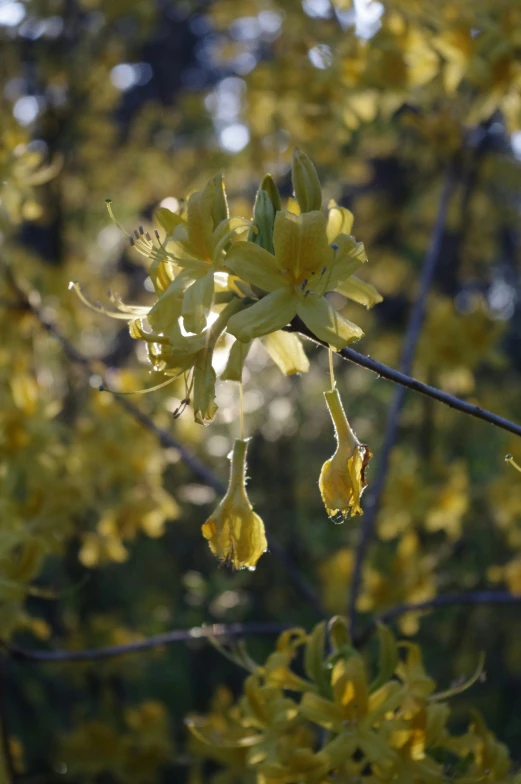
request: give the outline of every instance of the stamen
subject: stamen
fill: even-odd
[[[107,207],[108,212],[110,217],[112,221],[122,233],[126,234],[129,238],[131,236],[118,222],[115,218],[114,214],[112,210],[112,200],[109,198],[105,199]]]
[[[516,462],[511,454],[509,454],[505,456],[505,461],[511,464],[517,471],[521,472],[521,466]]]
[[[143,235],[144,234],[144,230],[142,225],[139,226],[139,231],[140,235]]]
[[[143,389],[126,392],[122,392],[114,390],[108,387],[101,385],[97,388],[101,392],[107,391],[116,396],[143,395],[153,392],[165,387],[170,384],[177,380],[181,373],[178,374],[169,378],[165,381],[155,386]]]
[[[152,240],[151,241],[151,236],[149,232],[147,231],[145,235],[146,239],[151,242]]]
[[[308,283],[309,278],[305,278],[302,282],[300,287],[302,291],[303,290],[305,289]]]
[[[93,303],[86,298],[77,282],[69,282],[69,290],[74,290],[79,299],[90,309],[98,313],[117,319],[128,321],[134,318],[136,316],[121,312],[108,310],[98,303]]]
[[[129,238],[130,246],[133,247],[135,246],[135,241],[133,237],[131,236],[129,236]]]
[[[182,414],[186,408],[190,403],[190,397],[185,397],[181,402],[179,406],[177,407],[173,413],[173,417],[174,419],[178,419]]]
[[[140,235],[138,231],[139,230],[134,230],[134,232],[133,232],[136,239],[137,240],[141,239],[140,238]]]

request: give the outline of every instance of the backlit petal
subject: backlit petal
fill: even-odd
[[[214,294],[214,284],[213,269],[210,272],[196,280],[192,285],[188,287],[184,295],[182,307],[182,312],[185,328],[188,332],[199,333],[205,329],[208,315],[212,307]]]
[[[363,243],[358,243],[354,238],[344,234],[341,234],[336,238],[335,243],[337,247],[328,278],[326,282],[326,291],[336,290],[339,284],[355,272],[367,261],[367,257]]]
[[[297,314],[316,337],[339,350],[343,348],[352,342],[360,339],[364,334],[360,327],[341,316],[324,297],[315,297],[311,295],[305,298],[300,298],[298,303]]]
[[[300,338],[296,334],[282,331],[276,331],[264,337],[262,342],[270,356],[284,374],[290,375],[309,371],[309,361],[304,351]]]
[[[354,218],[353,214],[347,209],[336,204],[332,199],[329,203],[327,226],[327,235],[329,243],[333,243],[339,234],[351,235]]]
[[[370,308],[384,299],[373,285],[362,280],[351,274],[351,276],[336,286],[335,291],[364,306]]]
[[[212,214],[216,193],[216,187],[215,182],[211,180],[206,185],[202,191],[198,191],[192,194],[188,200],[187,209],[188,242],[196,257],[205,260],[211,260],[212,254],[212,235],[214,228],[213,218]]]
[[[271,292],[286,285],[286,280],[279,270],[274,256],[259,246],[251,242],[238,242],[231,247],[226,256],[225,267],[246,282],[264,291]]]
[[[232,316],[228,323],[228,332],[244,342],[248,342],[254,338],[262,336],[280,329],[288,324],[296,314],[297,306],[297,298],[291,287],[284,287],[273,292],[248,308]]]
[[[320,274],[323,267],[329,265],[333,257],[333,250],[329,247],[326,231],[326,218],[322,213],[315,210],[296,216],[286,211],[277,212],[275,219],[273,241],[277,264],[282,271],[289,271],[297,283],[304,279]]]

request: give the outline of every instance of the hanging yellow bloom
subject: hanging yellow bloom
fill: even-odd
[[[260,557],[268,548],[263,520],[254,512],[246,492],[246,463],[247,441],[236,439],[231,456],[231,473],[227,492],[217,508],[202,527],[203,536],[208,540],[212,553],[222,560],[229,563],[236,569],[248,568],[253,570]]]
[[[333,421],[337,443],[337,449],[333,456],[323,465],[319,480],[320,491],[328,514],[334,522],[341,523],[348,517],[363,513],[360,504],[361,495],[366,484],[365,479],[365,468],[372,454],[368,447],[360,443],[349,424],[336,387],[332,390],[324,393],[325,398]]]

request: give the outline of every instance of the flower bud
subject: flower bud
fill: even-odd
[[[365,468],[372,454],[368,447],[360,443],[351,429],[341,402],[337,389],[323,393],[334,425],[337,442],[337,449],[333,456],[323,465],[319,480],[320,491],[329,517],[336,523],[342,523],[349,517],[363,513],[360,504],[360,497],[366,485],[365,478]]]
[[[295,147],[292,159],[292,182],[295,195],[300,207],[301,212],[309,212],[315,210],[320,210],[322,205],[322,191],[320,183],[315,167],[307,155]]]
[[[248,568],[253,570],[259,558],[267,550],[267,543],[263,521],[254,511],[246,493],[246,462],[247,440],[236,440],[231,455],[231,472],[227,492],[217,508],[202,527],[203,536],[208,540],[211,552],[221,560],[230,564],[236,569]]]

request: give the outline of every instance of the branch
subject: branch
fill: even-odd
[[[337,353],[343,358],[374,372],[381,377],[438,401],[447,406],[521,437],[521,425],[518,424],[476,405],[467,402],[442,391],[381,363],[367,356],[361,354],[348,347]]]
[[[521,437],[521,425],[511,421],[479,406],[467,402],[449,394],[437,388],[422,382],[400,371],[394,369],[368,356],[362,354],[350,348],[345,348],[335,353],[345,359],[373,372],[380,377],[433,399],[453,409],[486,422]],[[318,338],[297,318],[293,320],[287,331],[296,332],[316,343],[327,348],[327,344]],[[370,494],[366,493],[366,497]]]
[[[182,461],[201,482],[215,490],[218,495],[225,495],[226,486],[217,475],[168,432],[157,425],[151,417],[125,398],[115,394],[114,398],[118,405],[144,427],[154,434],[163,447],[177,450]],[[20,306],[31,311],[42,327],[60,343],[67,357],[84,368],[90,375],[98,373],[94,363],[73,345],[61,332],[52,321],[46,318],[34,299],[29,296],[18,283],[8,265],[3,263],[2,268],[6,277],[20,300]],[[269,549],[283,566],[298,591],[318,616],[324,618],[325,612],[319,599],[305,577],[300,571],[284,548],[270,535],[268,539]]]
[[[363,645],[379,623],[385,624],[408,613],[419,612],[441,608],[462,606],[511,605],[521,605],[521,596],[517,596],[507,592],[483,590],[458,594],[441,595],[419,603],[407,603],[388,610],[373,618],[367,626],[356,639],[356,645]]]
[[[11,658],[23,662],[87,662],[101,660],[144,651],[171,644],[215,637],[222,638],[233,638],[251,635],[277,634],[289,628],[289,624],[274,622],[255,622],[251,623],[214,624],[206,626],[194,627],[184,630],[176,630],[162,634],[156,635],[140,641],[98,649],[40,651],[21,648],[1,640],[0,644]]]

